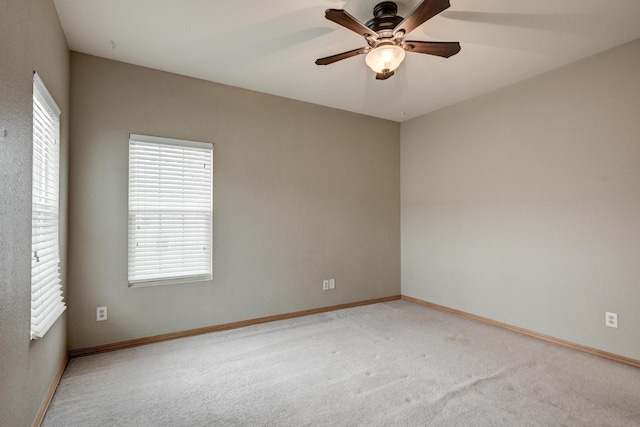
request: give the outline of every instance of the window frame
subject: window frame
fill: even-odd
[[[127,282],[129,287],[139,287],[178,284],[211,280],[213,276],[213,169],[213,159],[214,143],[136,134],[130,133],[129,138],[128,201],[127,222]],[[135,255],[134,245],[137,246],[134,234],[136,223],[135,215],[142,215],[145,211],[134,198],[144,197],[139,194],[133,195],[134,191],[144,191],[136,187],[134,174],[140,172],[136,168],[133,150],[135,143],[151,147],[188,150],[193,149],[192,153],[201,152],[207,152],[209,169],[208,178],[209,183],[201,188],[206,188],[208,196],[208,208],[202,211],[188,210],[182,212],[204,212],[208,222],[204,224],[208,233],[202,241],[207,243],[208,256],[200,257],[208,261],[207,271],[203,273],[185,273],[178,275],[172,275],[168,277],[164,274],[160,274],[144,278],[140,278],[141,273],[131,273],[136,268],[131,266],[140,255]],[[162,251],[158,249],[155,256],[160,257]],[[162,230],[161,220],[156,225]],[[179,210],[168,209],[172,212],[179,212]],[[159,209],[151,209],[159,214]],[[153,250],[150,246],[148,250]]]

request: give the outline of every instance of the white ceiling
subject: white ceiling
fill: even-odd
[[[640,37],[640,0],[451,0],[451,7],[410,33],[408,40],[459,41],[462,48],[460,53],[448,59],[409,52],[395,75],[384,81],[375,80],[375,74],[365,65],[363,54],[326,66],[315,66],[315,59],[367,45],[362,37],[324,18],[326,8],[344,9],[363,22],[371,18],[373,8],[380,0],[254,0],[232,1],[206,0],[54,0],[70,49],[102,57],[396,121],[403,121],[561,66]],[[404,16],[418,4],[419,0],[398,0],[399,15]]]

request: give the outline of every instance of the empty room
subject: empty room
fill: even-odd
[[[509,0],[348,0],[223,2],[216,0],[0,0],[0,425],[9,427],[106,426],[640,426],[640,2],[624,0],[513,1]]]

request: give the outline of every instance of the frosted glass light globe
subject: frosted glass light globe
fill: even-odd
[[[394,71],[401,64],[405,57],[405,51],[401,47],[394,45],[384,45],[373,49],[366,55],[365,60],[366,63],[374,72],[379,73]]]

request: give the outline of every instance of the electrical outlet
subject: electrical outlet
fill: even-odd
[[[329,290],[329,285],[330,281],[328,280],[323,280],[323,291]]]
[[[96,321],[106,321],[107,319],[107,307],[105,306],[101,307],[97,307],[96,312]]]
[[[614,328],[618,328],[618,314],[616,313],[609,312],[605,312],[605,322],[606,326]]]
[[[335,289],[335,279],[330,279],[329,282],[329,289],[332,290],[330,289]]]

